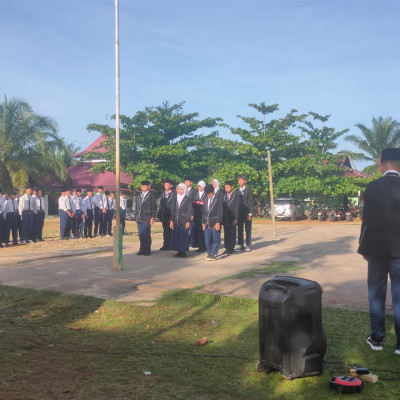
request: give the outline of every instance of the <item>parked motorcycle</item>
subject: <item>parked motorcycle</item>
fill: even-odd
[[[332,208],[327,208],[326,211],[327,219],[328,219],[333,222],[334,221],[336,221],[336,207],[330,207]]]
[[[352,213],[350,209],[349,209],[345,211],[345,216],[347,221],[353,221],[353,217]]]
[[[346,216],[344,208],[339,207],[339,208],[336,209],[335,214],[335,219],[338,221],[342,221],[346,220]]]
[[[326,221],[327,219],[327,213],[325,208],[323,207],[319,209],[318,208],[317,215],[318,220],[322,221]]]
[[[311,220],[317,220],[318,218],[318,211],[317,207],[313,207],[309,210],[308,211],[308,218]]]

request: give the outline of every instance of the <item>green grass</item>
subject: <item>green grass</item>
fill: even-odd
[[[381,377],[378,384],[366,384],[363,393],[355,398],[366,399],[399,399],[398,381],[400,377],[400,357],[393,354],[395,342],[392,317],[388,318],[386,347],[382,352],[372,352],[364,342],[369,325],[368,313],[328,308],[323,309],[324,326],[328,337],[327,365],[323,375],[290,381],[283,379],[278,372],[266,374],[255,372],[255,364],[258,358],[258,303],[253,300],[202,294],[187,290],[168,293],[152,307],[142,307],[131,303],[101,300],[97,298],[0,286],[0,399],[86,399],[144,399],[173,400],[180,399],[213,400],[228,399],[328,399],[340,397],[328,387],[329,376],[346,374],[348,367],[358,364],[366,366]],[[194,340],[204,336],[210,340],[209,345],[197,347]],[[399,371],[399,373],[380,372],[381,369]],[[143,371],[152,371],[152,376],[144,376]]]
[[[305,269],[305,267],[297,265],[297,262],[291,261],[284,261],[280,262],[273,262],[267,264],[263,267],[242,272],[234,275],[221,278],[212,283],[220,283],[227,280],[234,279],[250,278],[254,277],[258,275],[274,275],[286,273],[290,271]]]

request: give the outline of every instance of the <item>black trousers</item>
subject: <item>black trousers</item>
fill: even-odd
[[[19,214],[15,213],[8,213],[7,212],[5,224],[6,222],[6,235],[5,239],[6,243],[8,243],[10,238],[10,233],[12,233],[13,244],[17,244],[18,240],[18,222]]]
[[[141,222],[137,222],[138,226],[138,230],[140,243],[140,251],[146,254],[150,254],[151,252],[151,227],[149,223]]]
[[[234,251],[235,246],[236,242],[236,226],[230,225],[224,225],[224,246],[228,253],[233,253]]]
[[[93,227],[93,210],[88,209],[87,212],[87,216],[85,220],[84,229],[84,237],[92,237],[93,235],[93,231],[92,233]]]
[[[238,245],[243,246],[244,244],[244,237],[243,233],[245,228],[246,236],[246,245],[249,246],[251,245],[251,236],[252,220],[248,221],[247,217],[239,217],[238,224]]]
[[[38,214],[34,214],[34,222],[33,226],[34,232],[34,239],[37,240],[41,240],[43,239],[42,235],[44,224],[45,217],[45,213],[44,211],[40,211],[36,213]]]
[[[170,227],[170,221],[162,221],[163,231],[163,247],[167,249],[170,249],[171,243],[171,238],[172,230]]]
[[[112,226],[113,214],[113,210],[107,210],[105,216],[104,228],[103,235],[111,235],[112,233]]]
[[[96,237],[98,233],[101,235],[103,235],[105,220],[105,215],[100,208],[96,207],[94,213],[94,234]]]

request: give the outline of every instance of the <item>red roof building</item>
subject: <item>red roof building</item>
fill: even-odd
[[[85,192],[88,188],[92,188],[95,190],[97,186],[103,186],[104,190],[115,191],[116,189],[116,177],[115,173],[107,171],[103,173],[94,174],[90,171],[97,163],[107,161],[104,159],[94,157],[83,160],[78,164],[68,168],[69,180],[69,186],[72,188],[80,188]],[[101,153],[105,153],[108,151],[101,145],[106,139],[105,135],[101,135],[91,144],[84,150],[73,155],[78,159],[82,158],[87,154],[91,152]],[[120,175],[120,187],[122,192],[128,192],[129,190],[128,185],[134,181],[129,174],[122,172]],[[65,184],[54,177],[50,176],[45,179],[47,186],[57,190],[61,189]]]

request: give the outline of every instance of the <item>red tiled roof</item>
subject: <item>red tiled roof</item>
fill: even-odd
[[[86,189],[91,188],[95,189],[98,185],[104,186],[105,190],[115,191],[116,187],[116,175],[112,172],[106,171],[106,172],[95,175],[89,170],[98,163],[90,162],[84,162],[68,168],[68,172],[70,177],[72,188],[80,188],[85,191]],[[133,179],[127,173],[121,172],[120,177],[120,184],[121,188],[127,188],[129,184],[133,182]],[[45,179],[47,184],[53,189],[60,188],[64,185],[55,178],[50,176]]]
[[[84,150],[80,152],[73,155],[76,158],[80,158],[84,156],[85,154],[93,151],[101,153],[106,153],[108,150],[101,146],[102,143],[107,140],[107,139],[103,133],[100,137],[99,137],[90,145]]]

